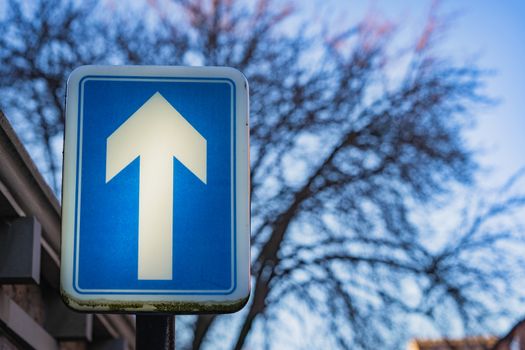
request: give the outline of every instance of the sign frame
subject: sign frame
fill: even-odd
[[[64,302],[70,307],[78,311],[89,312],[159,313],[184,314],[211,313],[228,313],[238,311],[247,303],[250,293],[250,230],[249,191],[250,185],[249,162],[249,97],[247,80],[242,73],[235,69],[227,67],[136,66],[80,66],[72,72],[67,83],[62,199],[61,293]],[[232,221],[232,268],[233,286],[227,290],[219,293],[198,291],[154,290],[144,291],[140,290],[112,291],[108,288],[100,290],[83,290],[79,287],[76,249],[80,249],[77,237],[80,233],[76,223],[80,215],[80,198],[83,191],[89,191],[81,187],[78,179],[81,174],[83,135],[83,84],[91,79],[110,79],[174,82],[183,82],[189,80],[217,80],[231,84],[232,94],[232,130],[230,143],[233,144],[231,153],[232,181],[231,209]]]

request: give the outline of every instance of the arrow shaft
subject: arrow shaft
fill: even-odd
[[[173,245],[172,229],[173,219],[173,157],[175,157],[199,179],[205,184],[207,183],[206,159],[207,155],[206,139],[175,109],[157,92],[116,130],[107,139],[106,174],[106,184],[139,155],[140,156],[138,254],[138,280],[172,280]]]
[[[144,280],[172,280],[172,272],[173,248],[172,241],[173,193],[173,157],[160,153],[154,154],[146,154],[140,156],[140,181],[139,202],[138,259],[138,278]]]

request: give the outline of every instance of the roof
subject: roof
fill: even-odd
[[[497,341],[497,338],[492,336],[487,337],[481,336],[471,337],[460,339],[444,339],[426,340],[416,339],[411,341],[408,346],[407,350],[486,350],[491,349]]]
[[[494,349],[507,348],[505,347],[510,346],[510,344],[516,336],[517,337],[522,339],[525,335],[525,319],[523,319],[515,324],[507,334],[497,341],[498,342],[494,345]]]

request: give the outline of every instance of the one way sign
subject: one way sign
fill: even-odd
[[[68,80],[64,155],[61,281],[63,297],[67,304],[76,309],[87,311],[167,312],[182,313],[237,311],[246,303],[249,293],[249,234],[248,85],[242,74],[231,68],[205,67],[137,67],[83,66],[74,71]]]

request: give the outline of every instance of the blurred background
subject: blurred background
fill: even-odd
[[[525,318],[524,212],[525,198],[524,137],[525,45],[524,3],[519,1],[385,1],[173,0],[123,1],[109,0],[0,0],[0,106],[56,195],[60,197],[65,88],[69,73],[84,64],[181,65],[232,66],[242,71],[249,81],[251,94],[252,294],[248,305],[236,315],[177,316],[177,346],[181,349],[404,349],[490,349],[525,349],[525,337],[509,330]]]

